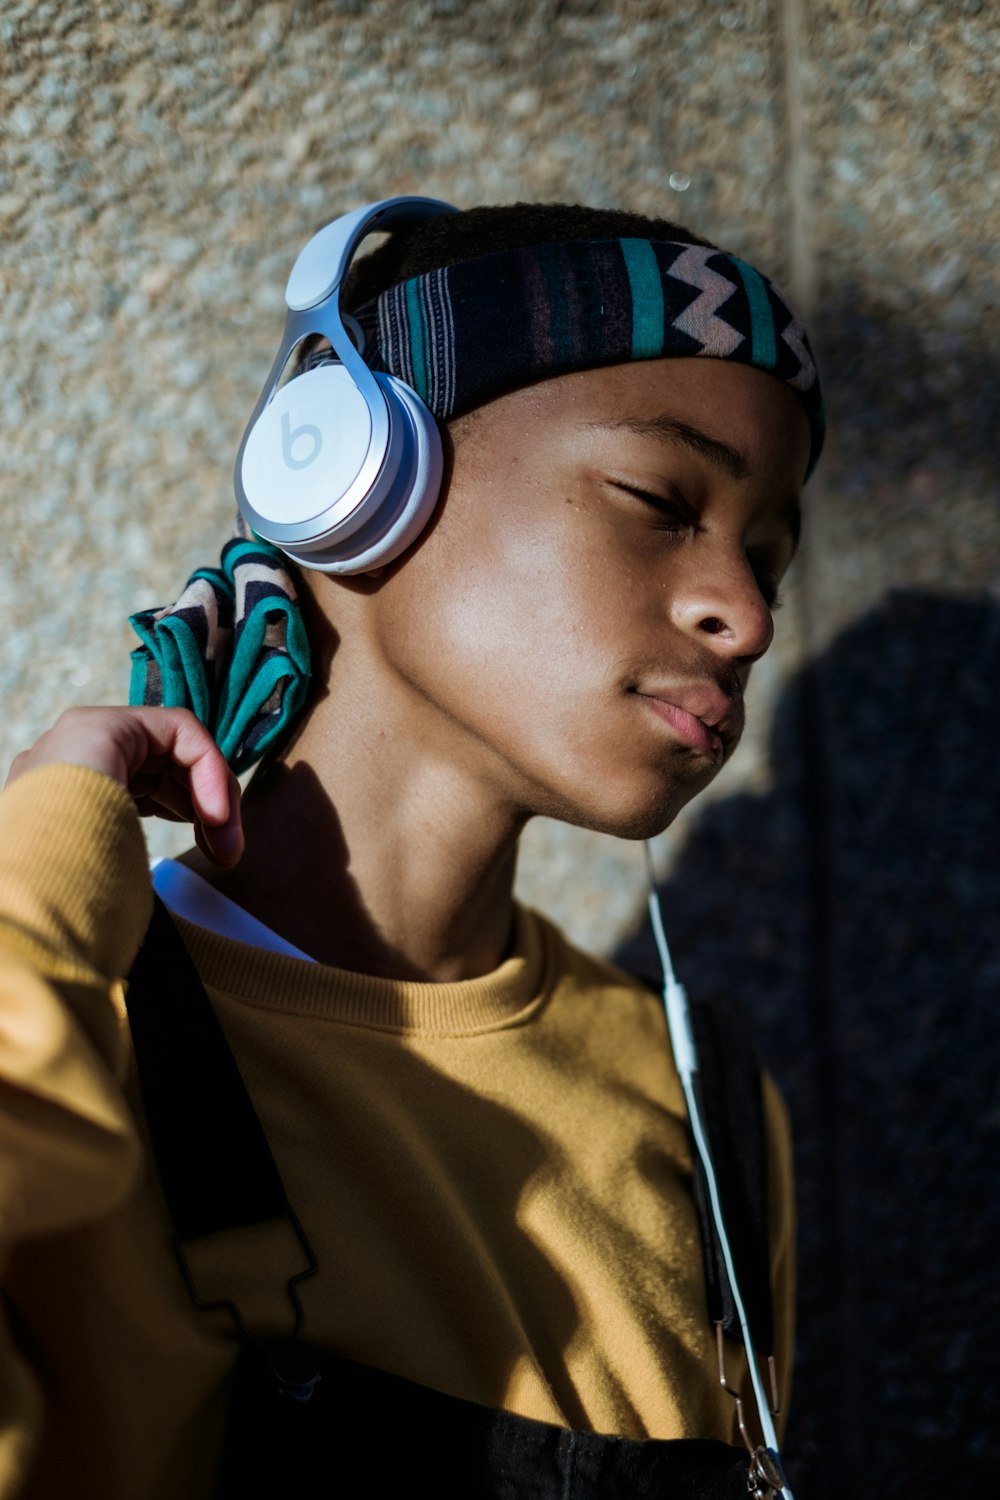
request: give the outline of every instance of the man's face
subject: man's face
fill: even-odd
[[[495,400],[458,429],[453,471],[436,521],[420,543],[372,596],[374,642],[383,668],[412,705],[412,732],[482,785],[504,811],[526,816],[537,813],[629,837],[646,837],[665,827],[685,803],[711,780],[734,749],[742,729],[742,695],[751,664],[767,650],[772,636],[771,604],[795,546],[798,492],[809,454],[808,424],[795,395],[773,377],[745,366],[708,359],[668,359],[571,374]]]

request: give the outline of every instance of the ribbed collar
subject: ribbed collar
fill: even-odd
[[[514,953],[495,970],[475,979],[454,983],[400,981],[364,975],[260,949],[218,935],[175,916],[175,920],[206,987],[255,1006],[389,1032],[443,1036],[471,1035],[523,1022],[545,1002],[550,981],[543,922],[534,912],[516,908]]]

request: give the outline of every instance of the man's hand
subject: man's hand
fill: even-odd
[[[29,770],[54,763],[86,766],[110,776],[130,792],[140,815],[194,823],[195,842],[205,855],[222,869],[236,864],[243,851],[239,785],[210,734],[189,710],[133,707],[72,708],[12,763],[7,784]]]

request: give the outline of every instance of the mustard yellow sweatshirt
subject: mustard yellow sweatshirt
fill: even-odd
[[[306,1338],[323,1347],[475,1401],[581,1429],[634,1436],[735,1438],[733,1402],[717,1385],[714,1343],[707,1321],[683,1104],[658,999],[615,968],[581,954],[536,913],[520,911],[515,954],[490,975],[460,984],[401,983],[361,976],[258,950],[179,923],[236,1056],[292,1201],[318,1255],[319,1274],[302,1285]],[[227,1314],[194,1308],[176,1261],[154,1165],[147,1151],[121,995],[152,906],[142,829],[125,791],[86,768],[50,767],[27,773],[0,797],[0,1246],[7,1303],[0,1332],[0,1495],[146,1500],[199,1500],[212,1494],[236,1339]],[[272,1336],[291,1331],[284,1280],[298,1262],[293,1249],[264,1230],[219,1235],[199,1248],[199,1286],[221,1276],[255,1331]],[[786,1121],[776,1090],[767,1088],[779,1368],[787,1375],[790,1351],[792,1218]]]

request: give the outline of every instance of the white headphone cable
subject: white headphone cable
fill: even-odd
[[[651,848],[647,840],[644,845],[648,877],[648,905],[653,933],[663,973],[663,999],[674,1057],[686,1102],[695,1145],[703,1171],[715,1226],[743,1339],[764,1445],[782,1477],[782,1483],[774,1488],[782,1500],[793,1500],[792,1492],[784,1482],[778,1444],[769,1405],[764,1392],[743,1300],[737,1283],[733,1256],[725,1226],[716,1175],[694,1085],[698,1065],[686,992],[676,978],[667,941],[655,878]]]

